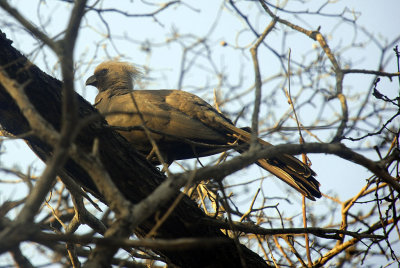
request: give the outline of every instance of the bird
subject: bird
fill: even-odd
[[[233,148],[241,154],[249,147],[252,135],[250,127],[238,128],[223,114],[199,97],[191,93],[180,90],[172,89],[149,90],[143,89],[134,89],[135,83],[141,75],[139,68],[128,62],[111,60],[100,63],[94,70],[94,74],[87,79],[85,84],[96,87],[98,91],[95,101],[94,106],[105,118],[108,124],[113,127],[137,150],[148,157],[154,164],[159,164],[163,161],[169,165],[174,161],[207,156],[223,152]],[[257,164],[285,182],[310,200],[321,197],[320,184],[315,178],[316,174],[309,166],[290,154],[281,154],[271,158],[258,160]],[[258,137],[257,142],[263,146],[274,146]],[[155,153],[155,147],[159,153]]]

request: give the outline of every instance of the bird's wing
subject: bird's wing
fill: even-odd
[[[166,100],[168,104],[198,120],[211,128],[216,129],[223,133],[231,135],[236,139],[244,143],[249,143],[251,139],[251,133],[242,129],[238,128],[229,120],[200,98],[194,95],[179,91],[171,93]],[[267,170],[294,188],[305,196],[314,201],[316,197],[321,197],[321,194],[319,190],[319,183],[314,177],[316,174],[310,167],[295,157],[287,154],[282,154],[270,159],[261,159],[257,161],[258,165]],[[257,139],[259,143],[264,146],[273,146],[273,145],[261,139]]]
[[[175,90],[137,90],[125,94],[106,96],[106,92],[102,96],[98,95],[97,101],[99,102],[96,107],[103,113],[109,113],[106,117],[109,124],[115,126],[131,127],[143,125],[143,121],[140,116],[139,112],[143,117],[146,127],[156,132],[154,133],[160,133],[183,139],[195,140],[223,144],[227,139],[218,130],[203,122],[198,116],[194,116],[193,110],[196,114],[206,116],[206,110],[210,107],[203,107],[192,102],[189,99],[192,95],[188,93]]]

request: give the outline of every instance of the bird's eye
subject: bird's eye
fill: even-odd
[[[109,69],[101,69],[103,70],[99,70],[96,74],[98,76],[103,76],[107,74],[108,70]]]

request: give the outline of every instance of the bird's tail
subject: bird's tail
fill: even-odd
[[[261,159],[257,161],[258,165],[271,173],[288,184],[309,199],[314,200],[321,197],[321,193],[319,190],[320,183],[313,177],[317,175],[309,166],[293,156],[286,154],[282,154],[269,159]],[[250,128],[239,129],[234,126],[228,126],[238,140],[240,142],[249,143],[251,138]],[[273,146],[273,145],[261,139],[257,139],[259,143],[264,146]]]

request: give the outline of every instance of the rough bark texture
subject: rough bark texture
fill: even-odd
[[[97,120],[83,129],[75,141],[76,146],[90,153],[95,136],[99,139],[99,154],[103,164],[111,176],[113,181],[123,195],[133,203],[137,203],[152,192],[165,179],[162,174],[139,154],[117,133],[103,126],[104,121]],[[62,82],[44,73],[11,46],[12,41],[8,40],[0,31],[0,66],[5,69],[9,76],[22,84],[29,80],[29,84],[25,87],[25,91],[31,102],[42,116],[58,130],[60,129],[61,115],[61,94]],[[206,216],[191,199],[185,196],[169,218],[158,231],[157,238],[208,237],[224,237],[220,230],[211,226],[195,224]],[[233,242],[212,248],[181,251],[160,251],[175,264],[184,267],[241,267],[238,251]],[[0,80],[0,124],[6,131],[15,135],[26,133],[31,128],[13,100],[2,86]],[[86,189],[99,197],[99,193],[88,174],[75,161],[69,160],[63,170]],[[34,152],[45,162],[52,153],[52,147],[33,136],[24,138]],[[240,247],[248,267],[269,267],[261,257],[244,246]],[[78,101],[80,118],[97,113],[94,107],[80,96],[76,94]],[[154,223],[152,216],[135,231],[142,234],[150,230]]]

